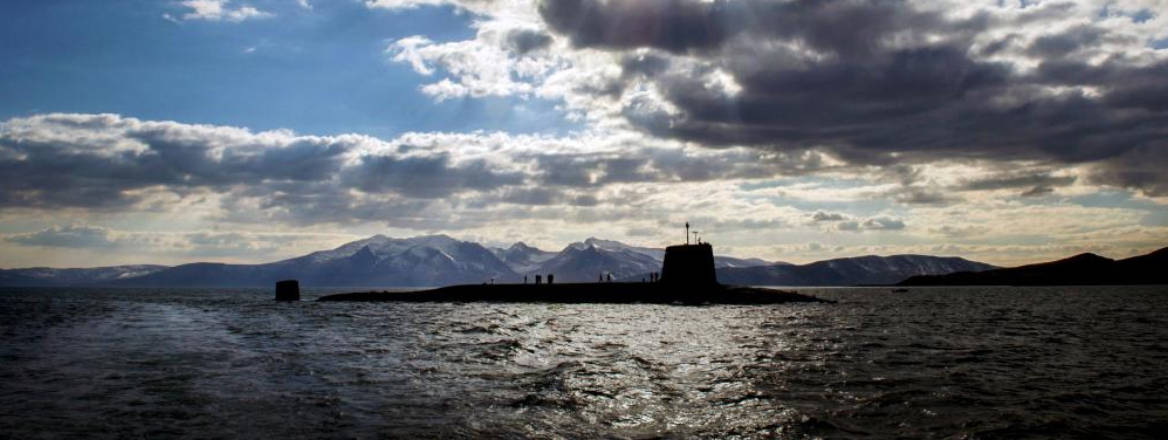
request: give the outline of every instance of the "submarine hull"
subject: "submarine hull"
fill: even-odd
[[[581,283],[573,284],[536,285],[532,284],[466,285],[449,286],[430,290],[403,292],[361,292],[338,294],[321,297],[317,301],[373,301],[396,302],[503,302],[526,303],[635,303],[682,304],[772,304],[794,302],[832,302],[811,296],[773,289],[719,285],[712,285],[688,288],[660,283]]]

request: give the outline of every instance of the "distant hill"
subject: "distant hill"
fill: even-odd
[[[111,282],[150,274],[170,268],[168,266],[154,265],[125,265],[117,266],[90,268],[68,268],[64,269],[41,267],[0,270],[0,286],[75,286],[107,284]]]
[[[902,281],[902,285],[1082,285],[1168,284],[1168,248],[1164,248],[1148,254],[1121,260],[1115,260],[1090,253],[1086,253],[1060,260],[1011,268],[1006,268],[973,273],[963,272],[930,276],[914,276]]]
[[[718,281],[725,284],[746,285],[803,286],[840,286],[870,284],[891,284],[912,276],[940,274],[962,271],[979,271],[997,268],[994,266],[957,257],[940,257],[921,255],[870,256],[866,256],[819,261],[803,265],[774,265],[740,268],[722,268],[717,270]]]

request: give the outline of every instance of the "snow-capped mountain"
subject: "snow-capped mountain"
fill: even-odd
[[[582,246],[578,243],[574,243],[539,266],[536,273],[555,274],[556,280],[563,282],[597,282],[599,277],[606,277],[611,274],[614,279],[623,279],[661,270],[661,260],[628,248],[609,247],[601,247],[591,244]]]
[[[664,255],[664,248],[652,248],[632,246],[617,241],[600,239],[594,237],[590,237],[582,242],[576,242],[568,245],[568,248],[585,249],[592,247],[605,251],[616,252],[633,252],[648,256],[659,261],[663,261]]]
[[[740,268],[724,268],[717,271],[718,280],[722,283],[744,285],[809,286],[842,286],[864,284],[892,284],[916,275],[934,275],[965,271],[974,272],[997,268],[994,266],[957,257],[939,257],[923,255],[908,255],[878,256],[870,255],[858,257],[827,260],[801,265],[775,265]]]
[[[611,274],[614,280],[636,281],[647,277],[650,272],[661,272],[665,250],[661,248],[654,248],[635,246],[616,241],[590,237],[583,241],[570,244],[558,253],[543,251],[520,242],[507,249],[496,248],[492,250],[519,275],[554,274],[559,282],[594,282]],[[746,267],[773,264],[759,259],[742,259],[731,257],[715,256],[715,267]]]
[[[739,258],[724,256],[719,256],[715,255],[714,260],[715,269],[730,268],[739,268],[772,265],[788,265],[791,263],[781,262],[770,262],[757,258]]]
[[[331,250],[315,252],[304,256],[265,264],[241,265],[210,263],[197,263],[178,266],[144,276],[117,282],[122,285],[178,286],[269,286],[280,279],[297,279],[305,286],[435,286],[439,285],[488,282],[493,279],[499,282],[515,281],[520,277],[491,252],[479,244],[457,240],[444,235],[436,235],[399,239],[378,235],[369,238],[348,243]]]
[[[514,271],[520,274],[533,273],[539,270],[540,265],[557,255],[555,252],[544,251],[534,247],[529,246],[522,242],[517,242],[508,248],[492,248],[491,251]]]

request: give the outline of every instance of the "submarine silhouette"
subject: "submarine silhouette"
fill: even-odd
[[[321,297],[317,301],[451,302],[583,303],[647,303],[670,304],[770,304],[794,302],[834,302],[811,296],[780,290],[752,287],[722,285],[717,282],[714,265],[712,246],[708,243],[689,244],[687,223],[687,244],[667,247],[660,277],[651,282],[554,283],[552,274],[547,275],[547,283],[540,282],[538,275],[536,284],[504,284],[456,285],[427,290],[401,292],[373,291],[337,294]]]

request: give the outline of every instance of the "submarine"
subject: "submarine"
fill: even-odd
[[[796,302],[821,302],[830,303],[834,301],[782,290],[755,287],[723,285],[717,281],[711,244],[698,238],[696,243],[689,243],[689,224],[686,223],[686,244],[666,247],[661,275],[647,282],[554,283],[554,274],[548,274],[546,283],[537,275],[535,284],[502,284],[456,285],[417,291],[371,291],[335,294],[321,297],[316,301],[403,302],[583,303],[636,303],[701,305],[706,304],[772,304]]]

